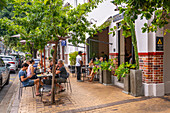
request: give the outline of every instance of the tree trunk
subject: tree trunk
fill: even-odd
[[[41,66],[41,70],[43,68],[42,63],[43,65],[42,56],[42,50],[40,50],[40,53],[41,57],[40,55],[41,59],[41,63],[40,61]]]
[[[44,72],[46,72],[46,66],[45,53],[45,46],[44,48]]]
[[[33,58],[33,49],[34,48],[30,47],[30,51]],[[32,58],[31,57],[31,59],[32,59]]]
[[[138,51],[136,37],[134,23],[130,20],[129,20],[129,24],[130,26],[132,39],[132,43],[134,47],[135,57],[136,64],[136,68],[139,69],[139,62]]]
[[[53,67],[52,72],[53,76],[52,77],[52,83],[51,96],[51,102],[52,104],[55,103],[55,95],[54,88],[55,84],[54,84],[56,72],[55,67],[56,58],[57,48],[58,41],[56,41],[54,50],[53,59]]]
[[[37,56],[37,49],[33,49],[33,58],[35,58],[36,60]]]

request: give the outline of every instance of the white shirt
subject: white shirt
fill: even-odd
[[[27,77],[31,75],[31,63],[28,67],[27,73]]]
[[[82,57],[79,55],[77,55],[76,60],[76,66],[81,66],[80,61],[82,61]]]

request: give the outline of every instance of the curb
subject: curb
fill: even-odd
[[[18,83],[17,86],[15,90],[15,92],[12,97],[8,107],[7,109],[7,113],[18,113],[20,102],[20,100],[18,100]]]
[[[12,106],[15,99],[16,95],[18,91],[18,84],[19,78],[18,80],[18,75],[17,73],[15,80],[11,86],[8,91],[7,93],[8,95],[8,92],[9,92],[14,88],[16,88],[12,91],[14,92],[10,100],[6,110],[6,113],[10,113],[11,109]],[[19,113],[17,112],[19,111],[15,112],[15,113]],[[8,97],[9,96],[7,96],[7,97]],[[4,98],[5,98],[5,97],[4,96]],[[2,101],[2,103],[3,103],[3,102]],[[13,113],[14,113],[14,112],[13,111]]]

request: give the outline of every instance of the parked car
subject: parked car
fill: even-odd
[[[5,58],[10,59],[12,60],[8,63],[11,64],[13,68],[11,68],[11,71],[16,72],[14,71],[18,70],[18,62],[15,57],[16,56],[8,56],[0,55],[0,58]],[[8,61],[7,60],[7,62],[8,62]]]
[[[37,68],[38,64],[40,61],[40,59],[34,59],[35,63],[33,66],[33,67]]]
[[[5,64],[10,64],[9,68],[11,72],[16,72],[18,68],[17,67],[17,66],[14,61],[11,60],[13,59],[7,58],[2,58],[2,60],[3,60]]]
[[[9,84],[10,74],[10,69],[8,67],[11,65],[9,64],[5,64],[3,60],[0,58],[0,90],[4,85],[8,85]]]
[[[17,61],[18,61],[18,67],[20,68],[22,64],[21,58],[19,54],[10,54],[10,56],[15,56]]]

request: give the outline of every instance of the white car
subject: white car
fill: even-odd
[[[0,56],[3,60],[5,63],[6,65],[8,63],[12,65],[8,68],[10,68],[10,71],[14,71],[14,72],[18,70],[18,63],[15,59],[15,57],[11,56]]]

